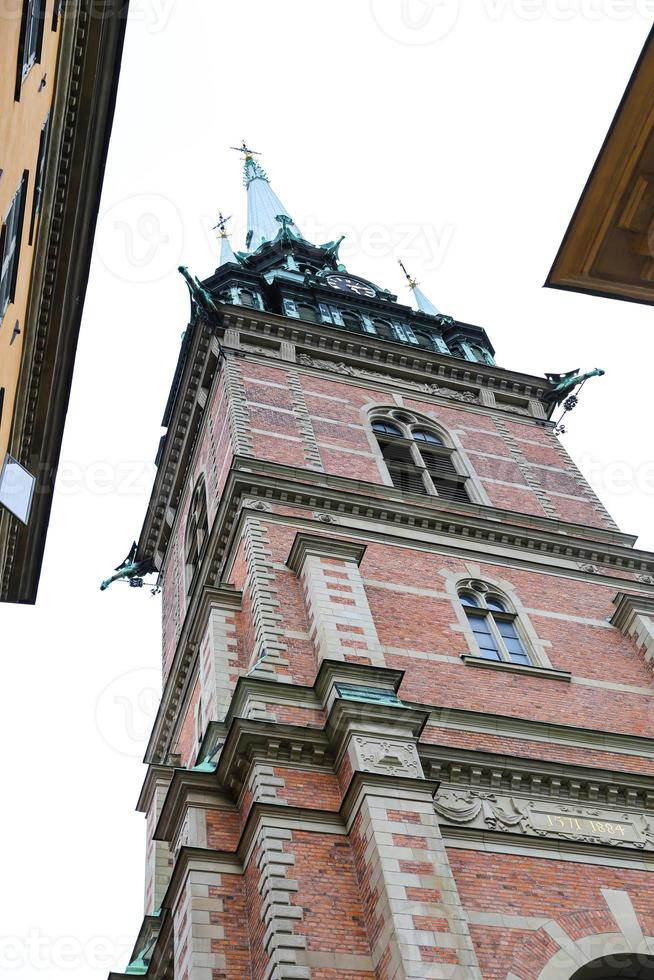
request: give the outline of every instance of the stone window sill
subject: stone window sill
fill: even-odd
[[[478,667],[540,677],[559,681],[570,682],[571,678],[571,672],[538,666],[528,666],[505,661],[495,661],[479,656],[464,653],[459,656],[466,666]]]

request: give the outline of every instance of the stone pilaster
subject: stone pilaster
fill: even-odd
[[[306,464],[309,469],[324,471],[322,461],[310,414],[308,410],[301,383],[299,373],[295,370],[288,370],[287,376],[292,399],[295,417],[303,442],[303,447]]]
[[[239,673],[237,633],[235,615],[241,604],[241,593],[232,588],[206,589],[198,615],[199,657],[199,671],[202,707],[205,721],[215,720],[222,721],[226,715]]]
[[[159,818],[172,776],[173,770],[159,767],[153,767],[146,806],[146,855],[144,909],[145,915],[151,915],[159,909],[170,880],[171,872],[171,854],[168,842],[153,839],[156,825]]]
[[[514,437],[504,419],[495,417],[494,421],[508,448],[511,456],[523,475],[528,486],[536,495],[547,517],[555,518],[559,516],[552,499],[543,486],[534,469],[522,453],[518,442]]]
[[[371,783],[360,777],[350,816],[350,833],[366,907],[373,962],[378,980],[482,980],[465,916],[450,867],[431,799],[433,787],[406,780],[394,787]]]
[[[227,397],[228,422],[230,430],[233,451],[235,455],[246,456],[253,456],[252,440],[250,430],[250,417],[246,393],[240,364],[233,355],[227,355],[224,360],[223,373]]]
[[[221,875],[214,871],[198,870],[190,867],[178,898],[174,913],[175,976],[189,980],[214,980],[215,971],[225,971],[226,959],[224,952],[216,952],[213,947],[225,938],[224,927],[218,923],[224,910],[224,899],[215,894],[222,884]]]
[[[249,669],[253,676],[270,679],[282,679],[290,683],[293,677],[287,672],[279,676],[279,668],[287,671],[289,663],[285,656],[287,645],[283,641],[282,618],[279,612],[279,602],[276,597],[277,591],[274,584],[275,574],[265,526],[256,518],[247,514],[242,528],[248,574],[247,585],[250,594],[251,614],[254,630],[254,642],[251,650],[246,651],[246,656],[249,660]]]
[[[366,594],[359,566],[365,552],[365,545],[319,536],[298,533],[286,563],[298,576],[302,584],[308,617],[319,666],[325,660],[352,660],[378,666],[384,666],[384,657]]]
[[[286,828],[261,826],[257,830],[254,854],[259,872],[258,889],[261,899],[261,914],[265,928],[264,943],[269,959],[269,964],[265,974],[265,980],[310,980],[312,973],[310,968],[303,964],[304,957],[303,952],[307,947],[307,939],[301,932],[301,923],[304,915],[302,907],[292,903],[292,897],[298,889],[298,882],[293,878],[292,871],[295,860],[292,850],[292,832]]]

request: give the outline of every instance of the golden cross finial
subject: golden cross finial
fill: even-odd
[[[227,233],[225,227],[227,221],[230,220],[231,216],[224,217],[220,211],[219,214],[217,224],[213,226],[213,230],[218,230],[218,237],[225,238],[227,237]]]
[[[230,147],[235,151],[243,153],[246,160],[251,159],[255,155],[260,155],[259,151],[255,151],[247,146],[247,145],[244,139],[241,146],[237,147]]]
[[[397,260],[408,281],[409,288],[415,289],[418,284],[416,280],[411,277],[406,268],[401,260]]]

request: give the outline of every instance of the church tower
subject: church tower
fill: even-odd
[[[145,917],[126,974],[166,980],[481,980],[556,980],[654,976],[654,760],[651,659],[654,655],[654,558],[618,529],[560,444],[550,419],[585,376],[532,376],[500,367],[485,330],[439,312],[409,275],[411,305],[343,267],[337,242],[309,242],[272,189],[256,153],[243,145],[248,217],[246,251],[233,251],[224,218],[219,221],[220,263],[203,283],[184,269],[192,306],[164,418],[156,481],[138,545],[118,574],[137,586],[146,572],[156,570],[163,593],[163,695],[146,756],[148,769],[138,806],[147,819]]]

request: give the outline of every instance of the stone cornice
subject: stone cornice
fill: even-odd
[[[432,799],[440,785],[438,781],[430,778],[412,778],[358,771],[354,774],[343,799],[340,812],[349,833],[352,824],[356,816],[363,798],[367,795],[382,797],[393,795],[405,800],[410,799],[424,800],[426,798]]]
[[[230,795],[224,791],[215,773],[179,768],[174,770],[174,774],[167,792],[152,839],[170,842],[174,840],[187,803],[191,802],[203,808],[234,810],[234,803]]]
[[[333,762],[328,735],[324,730],[265,721],[234,718],[230,726],[226,741],[221,753],[216,774],[219,785],[224,786],[238,798],[250,764],[255,761],[262,761],[269,765],[275,763],[279,765],[289,764],[298,769],[307,768],[324,768],[331,772],[333,768]]]
[[[334,558],[355,562],[359,566],[366,550],[366,545],[355,542],[335,538],[326,534],[322,535],[308,534],[304,532],[297,532],[288,557],[286,561],[287,566],[297,574],[301,572],[307,557],[312,556]]]
[[[114,108],[127,14],[127,3],[113,0],[80,0],[68,5],[61,19],[61,37],[51,117],[43,202],[36,239],[28,308],[23,333],[25,340],[8,450],[37,476],[37,487],[27,528],[5,511],[0,518],[0,599],[6,601],[35,602],[69,396]]]
[[[644,775],[543,760],[419,743],[418,748],[424,771],[444,787],[465,790],[485,791],[554,800],[558,803],[593,804],[654,811],[654,776]]]
[[[624,634],[629,632],[635,618],[639,616],[654,618],[654,595],[635,595],[623,592],[618,592],[613,601],[616,608],[609,622]]]
[[[166,765],[149,765],[139,796],[136,807],[137,812],[147,813],[150,807],[156,787],[164,783],[170,783],[176,771],[175,767]]]
[[[321,359],[325,354],[345,363],[367,365],[377,371],[381,368],[391,376],[396,374],[398,381],[415,379],[426,382],[438,380],[504,392],[530,398],[540,398],[550,386],[546,379],[427,350],[404,343],[388,341],[379,337],[351,332],[324,324],[319,324],[296,320],[281,315],[239,307],[222,306],[219,329],[226,330],[232,328],[252,334],[295,344],[298,353],[310,355],[315,351]]]

